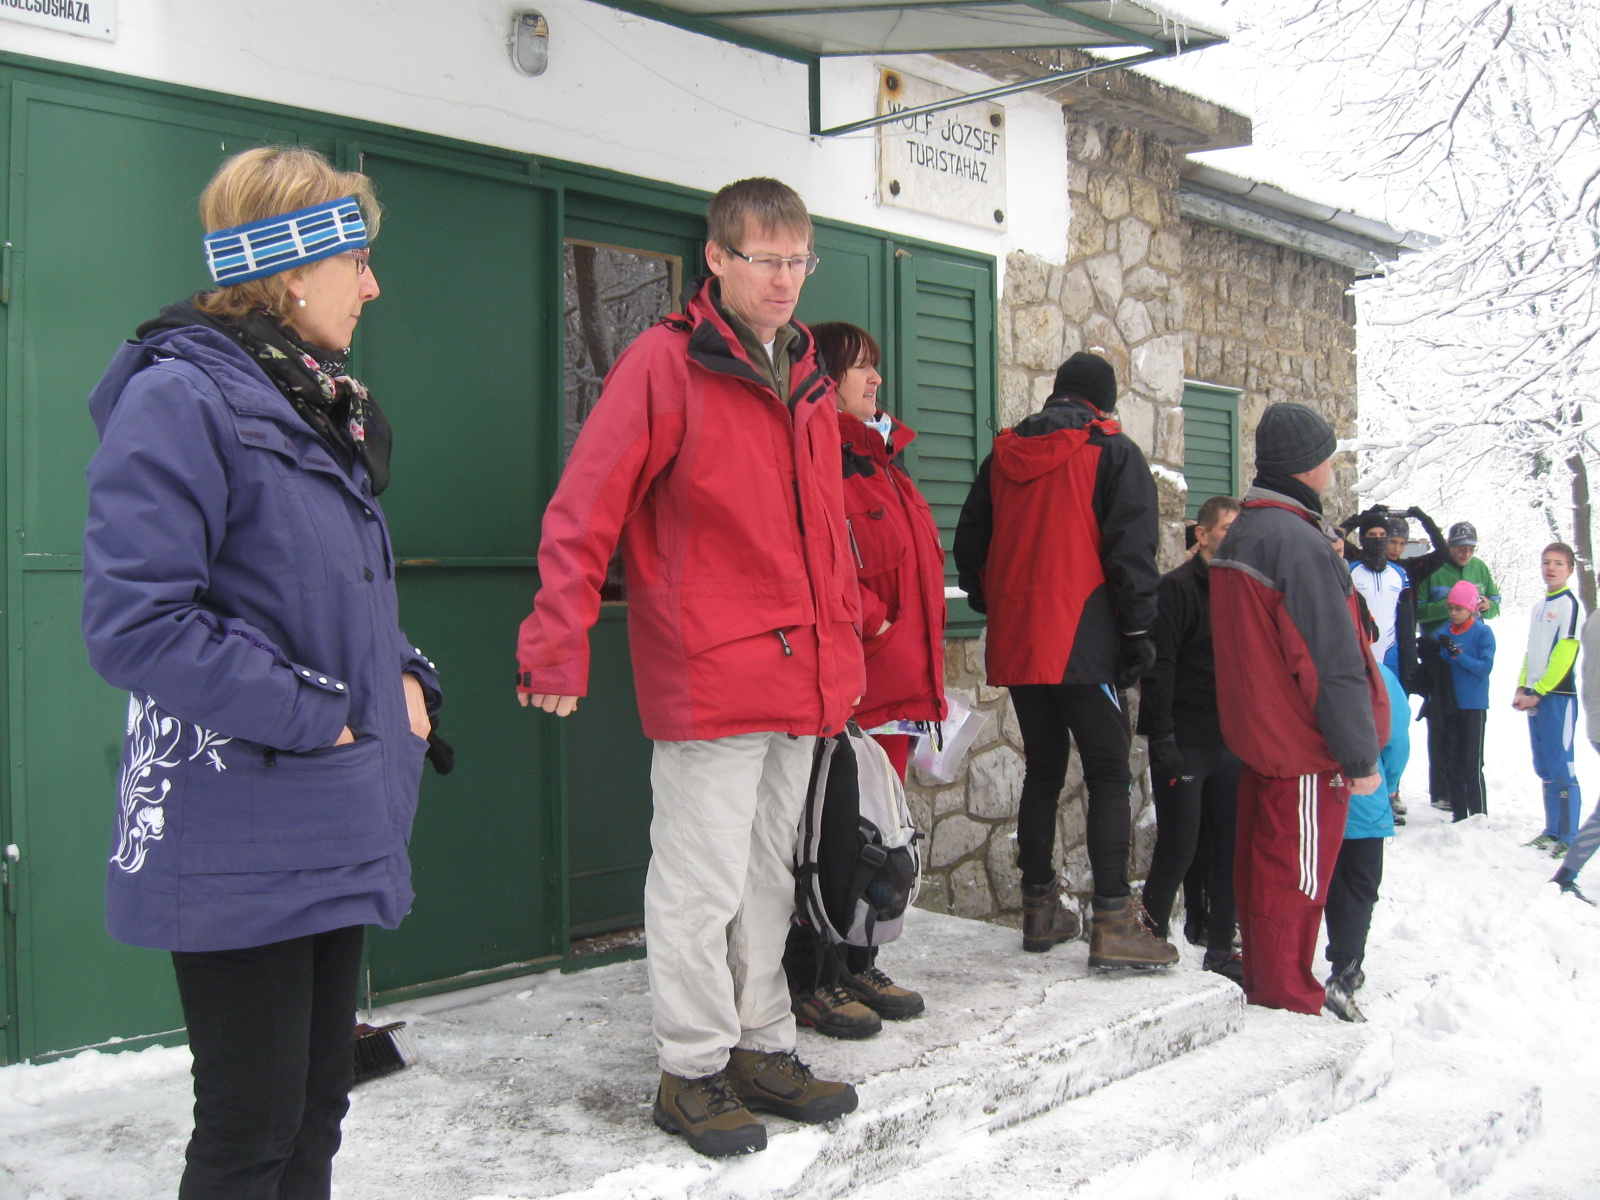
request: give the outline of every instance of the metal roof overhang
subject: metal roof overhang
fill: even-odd
[[[834,136],[1014,93],[1060,85],[1100,71],[1141,64],[1227,41],[1224,35],[1184,21],[1157,2],[1145,4],[1132,0],[926,0],[896,3],[849,0],[599,0],[609,6],[738,45],[806,64],[809,71],[810,130],[813,136]],[[1062,48],[1128,52],[1084,68],[1057,72],[915,108],[822,129],[820,64],[823,58],[997,50],[1038,50]]]

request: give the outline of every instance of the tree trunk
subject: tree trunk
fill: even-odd
[[[1596,610],[1597,592],[1591,521],[1592,510],[1586,464],[1581,452],[1568,457],[1567,465],[1571,473],[1571,488],[1573,507],[1573,538],[1578,570],[1581,601],[1586,611],[1591,613]]]

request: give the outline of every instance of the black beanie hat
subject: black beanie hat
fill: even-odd
[[[1082,398],[1104,413],[1114,409],[1117,401],[1117,382],[1114,367],[1104,358],[1094,353],[1079,351],[1059,367],[1055,377],[1052,399],[1069,393]]]
[[[1296,475],[1310,470],[1332,456],[1337,446],[1337,439],[1331,426],[1315,411],[1298,403],[1286,402],[1267,406],[1255,433],[1256,467],[1259,472],[1283,475]]]

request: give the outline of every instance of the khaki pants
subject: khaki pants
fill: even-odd
[[[711,740],[655,742],[651,774],[654,810],[651,828],[652,854],[645,890],[645,919],[654,1033],[662,1071],[694,1079],[723,1069],[733,1047],[772,1051],[793,1050],[796,1033],[782,958],[794,905],[793,854],[817,739],[776,733],[752,733]]]

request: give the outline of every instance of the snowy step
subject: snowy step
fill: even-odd
[[[850,1200],[939,1200],[993,1195],[1018,1200],[1096,1196],[1188,1198],[1199,1180],[1258,1156],[1270,1144],[1304,1131],[1367,1100],[1391,1078],[1392,1038],[1329,1020],[1253,1009],[1234,1035],[1065,1104],[1041,1116],[993,1134],[977,1133],[950,1145],[942,1156],[888,1181],[850,1193]]]
[[[1438,1200],[1463,1193],[1481,1181],[1539,1130],[1542,1120],[1542,1091],[1536,1083],[1484,1072],[1481,1059],[1425,1043],[1420,1046],[1401,1045],[1397,1050],[1394,1081],[1368,1102],[1270,1150],[1266,1154],[1190,1193],[1194,1200],[1279,1200],[1291,1192],[1296,1200]]]

